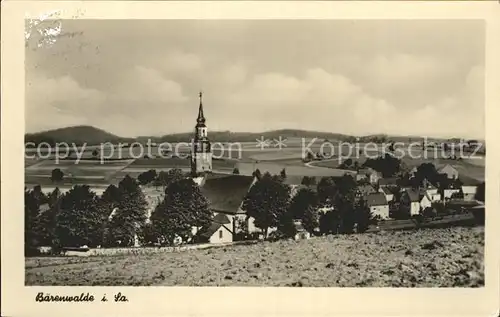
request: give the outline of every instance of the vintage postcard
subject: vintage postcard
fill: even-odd
[[[390,2],[83,2],[2,2],[2,316],[118,314],[129,315],[347,315],[444,315],[491,316],[499,313],[499,205],[498,130],[500,3]]]

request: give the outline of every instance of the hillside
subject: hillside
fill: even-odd
[[[25,285],[116,286],[120,285],[137,286],[284,286],[331,287],[484,287],[484,227],[455,227],[443,229],[430,229],[346,235],[333,235],[297,241],[263,242],[251,245],[239,245],[171,253],[157,253],[129,256],[125,255],[84,257],[51,257],[25,258]]]
[[[156,143],[165,142],[189,142],[193,136],[192,132],[168,134],[161,136],[140,136],[136,138],[126,138],[115,135],[101,129],[90,126],[74,126],[33,133],[25,135],[25,142],[34,142],[37,144],[44,142],[51,144],[58,142],[63,142],[79,144],[87,143],[89,145],[93,145],[106,142],[135,142],[133,141],[145,142],[149,139]],[[349,141],[354,142],[355,137],[350,135],[330,132],[301,130],[299,129],[280,129],[262,132],[242,132],[220,131],[210,131],[209,136],[212,141],[217,142],[254,142],[262,137],[266,139],[293,138],[317,138],[320,140],[330,140]],[[379,141],[383,140],[400,142],[417,141],[421,141],[423,137],[415,136],[397,136],[381,134],[375,134],[360,137],[360,142],[373,141]]]
[[[97,128],[90,126],[74,126],[72,127],[65,127],[36,133],[26,134],[25,137],[25,142],[34,142],[36,145],[42,142],[46,142],[53,145],[59,142],[74,143],[78,145],[85,143],[89,145],[94,145],[107,142],[111,142],[115,143],[120,142],[130,142],[134,140],[130,138],[123,138]]]

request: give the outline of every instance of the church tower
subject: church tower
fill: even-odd
[[[197,175],[212,172],[212,160],[211,145],[207,135],[207,128],[205,124],[206,120],[204,116],[203,110],[202,97],[202,92],[199,92],[199,98],[200,100],[197,121],[195,128],[195,133],[192,146],[191,167],[191,171],[193,175]]]

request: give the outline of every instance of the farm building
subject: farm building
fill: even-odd
[[[456,169],[452,166],[448,164],[446,164],[438,170],[438,173],[442,174],[446,174],[447,178],[450,179],[456,179],[459,177],[459,173],[457,169]]]
[[[369,194],[366,199],[367,204],[370,209],[371,213],[375,216],[379,216],[383,219],[388,219],[389,217],[389,206],[384,194],[382,193],[372,193],[374,194]]]
[[[420,213],[420,196],[418,191],[413,189],[408,189],[402,194],[401,201],[401,206],[407,210],[408,210],[410,215],[416,215]]]

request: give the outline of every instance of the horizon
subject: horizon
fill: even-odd
[[[443,139],[455,139],[470,140],[485,141],[485,138],[473,138],[462,136],[447,136],[425,135],[403,135],[391,134],[375,133],[364,135],[354,135],[337,132],[308,130],[300,129],[281,128],[277,129],[269,130],[259,132],[239,131],[223,130],[211,131],[208,133],[224,133],[247,134],[262,134],[276,132],[285,130],[294,131],[300,131],[310,133],[335,134],[363,138],[361,137],[381,136],[403,138],[420,138]],[[160,138],[175,135],[188,134],[192,134],[192,131],[176,132],[159,135],[141,135],[126,137],[112,133],[104,129],[87,125],[76,125],[74,126],[67,126],[33,132],[25,133],[25,135],[31,135],[51,132],[56,130],[76,128],[87,127],[102,130],[103,132],[112,134],[117,137],[122,138],[138,139],[139,138]]]
[[[203,102],[209,132],[258,133],[286,129],[359,136],[376,135],[484,139],[484,25],[482,21],[460,20],[456,21],[434,20],[411,21],[399,20],[219,20],[62,20],[62,33],[75,36],[63,36],[50,46],[34,48],[26,45],[26,133],[35,133],[70,126],[89,125],[124,138],[189,133],[194,128],[198,106],[198,91],[204,90]]]

